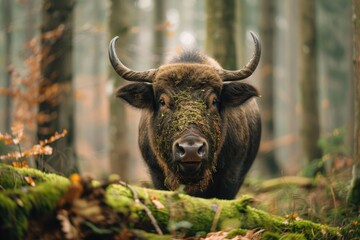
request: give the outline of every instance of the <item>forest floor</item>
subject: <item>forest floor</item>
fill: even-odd
[[[343,226],[349,224],[360,224],[352,221],[354,214],[348,206],[346,200],[351,180],[352,162],[351,158],[342,158],[340,164],[332,166],[330,170],[325,174],[317,174],[314,178],[298,177],[288,177],[286,176],[268,180],[264,180],[249,178],[246,181],[240,192],[241,195],[246,194],[253,196],[255,200],[253,206],[257,208],[276,215],[291,219],[303,219],[319,223],[327,224],[331,226]]]
[[[346,195],[350,171],[346,166],[325,176],[319,175],[313,179],[298,177],[284,177],[263,181],[249,179],[236,200],[230,201],[194,198],[180,192],[158,191],[147,188],[132,187],[124,183],[108,180],[102,183],[90,179],[86,180],[75,174],[68,179],[54,174],[45,174],[36,170],[24,168],[16,168],[0,165],[1,186],[0,197],[0,235],[5,234],[6,239],[64,239],[64,235],[68,239],[192,239],[211,240],[234,239],[272,239],[354,239],[353,237],[360,237],[359,214],[346,207]],[[167,234],[161,236],[161,227]],[[138,228],[149,232],[136,232]],[[159,230],[154,236],[154,227]],[[56,213],[52,212],[56,204]]]

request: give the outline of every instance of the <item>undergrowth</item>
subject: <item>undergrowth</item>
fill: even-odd
[[[311,184],[307,186],[303,186],[300,184],[286,182],[286,177],[279,177],[279,187],[271,190],[261,188],[267,180],[261,181],[258,179],[248,179],[241,192],[255,196],[257,207],[273,214],[283,216],[290,219],[304,219],[333,226],[359,225],[360,229],[360,223],[358,222],[360,211],[354,212],[348,205],[346,201],[350,183],[353,160],[350,155],[350,148],[346,145],[344,140],[346,135],[345,128],[340,128],[333,131],[319,141],[319,144],[323,151],[323,157],[308,164],[300,171],[299,176],[310,180]],[[324,167],[325,171],[317,174],[313,177],[307,177],[320,167]]]

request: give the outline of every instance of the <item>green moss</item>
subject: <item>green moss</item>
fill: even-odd
[[[184,194],[175,192],[153,190],[144,188],[132,187],[140,200],[152,213],[163,232],[168,233],[169,221],[174,226],[173,231],[190,236],[194,236],[213,231],[239,229],[238,234],[244,235],[242,231],[254,229],[264,229],[263,236],[273,237],[274,240],[278,236],[282,239],[333,239],[339,238],[348,239],[359,238],[360,232],[358,224],[360,218],[355,218],[352,224],[341,228],[335,228],[303,220],[291,220],[269,214],[265,212],[250,207],[251,197],[245,196],[236,200],[226,200],[194,198]],[[52,214],[58,201],[68,189],[69,181],[61,177],[28,169],[17,170],[11,167],[0,167],[1,176],[0,181],[1,186],[9,185],[10,189],[0,191],[0,236],[5,239],[23,239],[28,228],[28,221],[38,219],[47,214]],[[131,228],[147,229],[149,231],[155,232],[154,228],[149,220],[149,216],[145,212],[142,204],[134,200],[133,192],[128,187],[112,184],[106,190],[106,202],[123,217],[126,225]],[[14,188],[14,184],[4,176],[10,177],[13,181],[24,183],[22,179],[24,175],[36,177],[36,187],[30,187]],[[19,173],[19,177],[12,177]],[[154,239],[159,239],[153,234]]]
[[[190,98],[191,94],[191,88],[186,90],[178,92],[174,97],[174,109],[171,113],[167,112],[163,112],[160,119],[157,127],[159,131],[157,131],[156,139],[159,153],[166,149],[166,150],[171,149],[171,140],[181,135],[188,128],[190,124],[195,124],[199,126],[202,131],[209,132],[208,125],[204,120],[204,117],[206,113],[206,104],[201,100],[195,101]],[[166,156],[163,157],[166,159]]]
[[[4,191],[0,191],[0,235],[6,237],[3,239],[23,239],[28,227],[28,219],[46,214],[54,210],[58,201],[66,191],[69,185],[69,181],[65,178],[54,174],[46,174],[34,169],[15,169],[9,166],[4,165],[0,165],[0,185],[4,188],[9,190]],[[35,182],[35,187],[31,187],[24,179],[28,176],[33,178]]]
[[[191,96],[192,92],[193,92],[191,87],[179,92],[174,96],[174,109],[171,114],[167,112],[163,112],[160,116],[160,120],[157,127],[160,131],[157,132],[157,141],[159,148],[159,153],[161,149],[170,149],[169,145],[171,142],[169,138],[173,138],[182,135],[184,131],[188,129],[189,125],[194,124],[198,127],[203,134],[208,135],[212,137],[218,141],[221,135],[215,136],[214,130],[208,120],[210,116],[208,112],[207,105],[203,99],[192,99]],[[217,118],[212,120],[218,125],[219,119]]]
[[[172,109],[167,111],[160,112],[154,123],[155,127],[154,132],[156,151],[158,156],[160,156],[160,163],[166,175],[165,184],[170,190],[176,190],[182,183],[178,173],[177,175],[178,168],[172,162],[172,145],[174,140],[184,135],[185,132],[190,129],[190,125],[195,125],[198,132],[207,140],[209,149],[209,154],[208,156],[210,165],[205,169],[204,178],[199,182],[191,187],[187,186],[186,191],[190,192],[206,188],[211,179],[211,173],[216,171],[216,154],[218,150],[221,138],[220,123],[220,118],[217,112],[209,109],[206,102],[205,96],[194,95],[194,92],[199,92],[190,87],[179,89],[173,97]]]
[[[27,228],[27,222],[26,217],[21,207],[19,207],[17,201],[10,198],[0,193],[0,203],[1,201],[0,208],[0,235],[5,239],[22,239],[25,231]]]
[[[333,238],[335,236],[342,236],[338,229],[303,220],[293,221],[288,221],[287,219],[269,214],[260,210],[254,209],[248,205],[251,201],[249,196],[245,196],[237,200],[229,201],[230,200],[207,199],[196,198],[183,194],[165,191],[161,191],[139,188],[134,188],[138,193],[139,197],[152,212],[162,229],[166,231],[169,221],[173,223],[184,221],[188,222],[192,224],[190,228],[186,230],[187,235],[195,235],[201,232],[209,232],[212,227],[215,218],[217,218],[217,224],[214,230],[245,229],[256,229],[260,228],[279,235],[286,233],[299,233],[303,236],[308,239],[316,238],[321,239]],[[133,197],[129,190],[122,186],[111,187],[112,191],[120,191],[117,193],[111,193],[113,198],[111,201],[115,204],[108,203],[113,206],[120,206],[117,202],[123,201],[124,195],[126,195],[128,204],[133,205]],[[138,225],[146,225],[149,220],[143,210],[139,209],[137,212]],[[156,195],[156,200],[162,203],[165,209],[158,209],[151,199]],[[125,194],[119,193],[125,191]]]
[[[249,230],[243,229],[233,229],[235,230],[231,230],[227,235],[227,236],[225,237],[230,239],[240,235],[241,236],[245,236],[248,231]]]
[[[283,234],[279,239],[280,240],[305,240],[308,238],[304,238],[306,237],[302,234],[294,233],[285,233],[287,234]],[[315,239],[317,238],[313,238],[311,239]]]
[[[151,233],[146,232],[141,230],[134,230],[132,231],[137,238],[138,236],[138,239],[155,240],[169,240],[174,238],[170,235],[162,235]]]
[[[48,173],[44,173],[38,170],[29,168],[16,168],[16,169],[11,166],[0,163],[0,186],[4,189],[15,189],[23,187],[27,187],[30,185],[26,181],[24,177],[30,177],[34,180],[37,185],[44,182],[51,183],[56,183],[60,185],[68,183],[70,181],[66,178],[55,174]]]
[[[264,240],[279,240],[280,238],[280,234],[272,232],[268,232],[268,231],[263,234],[261,239]]]
[[[134,197],[130,189],[121,185],[113,184],[106,189],[106,201],[108,205],[112,207],[115,211],[120,212],[126,215],[130,215],[129,221],[133,222],[134,224],[137,223],[137,225],[144,225],[145,222],[149,222],[148,216],[146,214],[142,206],[134,201]],[[157,209],[156,205],[152,201],[150,195],[145,188],[132,187],[136,192],[138,194],[138,198],[142,200],[157,220],[157,221],[161,227],[162,225],[165,231],[167,224],[169,221],[169,215],[167,209]],[[166,191],[151,190],[151,196],[161,196],[156,200],[160,202],[165,206],[166,205],[166,201],[162,194],[158,194]]]
[[[9,166],[2,164],[0,164],[0,183],[1,189],[14,189],[22,187],[20,186],[24,186],[28,185],[21,174],[15,171],[13,171],[13,168]]]

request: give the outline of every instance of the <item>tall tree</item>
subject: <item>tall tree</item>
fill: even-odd
[[[110,140],[109,153],[111,171],[120,175],[122,179],[127,180],[129,171],[129,150],[127,142],[126,115],[125,106],[116,99],[114,95],[111,95],[110,102],[110,127],[109,136]],[[120,55],[125,65],[131,65],[129,62],[127,48],[128,44],[133,40],[132,37],[131,32],[134,22],[134,16],[135,18],[133,1],[127,0],[111,0],[111,11],[109,19],[109,40],[115,36],[119,36],[117,44],[117,50],[119,57]],[[119,77],[112,68],[109,68],[109,78],[114,89],[125,83],[124,80]]]
[[[4,25],[5,33],[5,63],[7,69],[12,63],[12,51],[11,53],[13,39],[12,38],[12,5],[13,1],[11,0],[4,0],[3,3],[3,7],[2,5],[3,11],[2,16]],[[6,96],[5,105],[5,131],[9,131],[10,130],[11,120],[11,98],[10,96]],[[9,88],[11,84],[11,76],[10,71],[6,71],[6,83],[4,87]]]
[[[221,1],[211,0],[206,0],[206,17],[207,15],[206,24],[206,52],[217,60],[224,68],[231,69],[236,69],[237,65],[236,52],[236,46],[235,41],[236,37],[235,32],[235,0],[225,0]]]
[[[318,104],[318,93],[316,45],[316,16],[315,1],[311,0],[303,0],[298,2],[300,11],[300,25],[299,29],[301,58],[299,63],[300,67],[299,71],[300,75],[300,94],[302,110],[301,129],[301,136],[303,152],[305,158],[307,162],[311,162],[313,160],[321,158],[322,152],[318,145],[318,143],[320,132],[319,113]],[[322,169],[315,169],[315,173],[321,170]]]
[[[163,62],[164,55],[165,39],[165,2],[164,0],[155,0],[154,3],[155,4],[154,8],[155,30],[154,34],[153,49],[155,54],[154,63],[154,67],[156,67],[160,66]]]
[[[274,69],[275,63],[274,56],[275,18],[275,14],[276,8],[275,1],[261,0],[260,9],[261,14],[260,23],[260,35],[263,48],[262,59],[261,90],[262,100],[260,105],[262,114],[262,141],[272,141],[275,135],[274,122]],[[261,154],[262,165],[266,168],[268,173],[272,176],[276,175],[279,171],[278,165],[275,159],[275,152],[273,148],[269,151]]]
[[[321,109],[321,127],[322,131],[328,132],[345,125],[347,129],[352,135],[351,126],[355,125],[351,121],[355,118],[348,112],[353,113],[353,97],[352,92],[353,87],[351,83],[352,65],[352,27],[351,19],[352,13],[352,1],[332,0],[333,1],[323,0],[316,1],[318,27],[317,31],[318,39],[318,68],[320,79],[321,88],[319,88],[321,102],[325,103]],[[349,139],[347,136],[347,142],[350,146]]]
[[[41,63],[42,79],[40,85],[40,95],[43,99],[39,104],[39,112],[37,136],[39,140],[49,139],[56,131],[68,130],[68,134],[62,139],[53,143],[55,151],[53,157],[47,160],[48,167],[67,174],[77,170],[77,166],[74,139],[74,108],[73,87],[72,82],[73,64],[72,59],[73,55],[72,51],[73,41],[73,16],[75,0],[64,0],[60,1],[54,0],[43,0],[42,5],[42,24],[41,28],[42,38],[41,45],[44,56]]]
[[[246,36],[245,32],[246,20],[246,4],[245,0],[239,0],[235,2],[235,19],[236,17],[235,24],[236,39],[235,40],[236,44],[237,60],[237,64],[242,66],[238,66],[238,68],[242,67],[246,60],[246,55],[245,40]]]
[[[355,110],[354,143],[354,161],[352,181],[348,197],[348,203],[353,206],[356,212],[358,212],[360,208],[360,1],[356,0],[353,0],[353,42],[354,46],[353,53],[354,62],[353,75],[355,86],[354,85],[355,93],[355,105],[354,112]]]
[[[26,22],[25,31],[26,39],[27,41],[34,37],[37,34],[36,29],[38,24],[37,23],[37,15],[35,11],[37,10],[36,4],[36,0],[26,0],[28,1],[24,2],[24,6],[26,9]]]

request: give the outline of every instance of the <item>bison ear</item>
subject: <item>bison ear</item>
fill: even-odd
[[[237,82],[234,82],[226,84],[223,85],[223,89],[221,95],[221,102],[225,107],[229,106],[230,107],[235,107],[240,105],[247,101],[249,99],[255,96],[259,96],[259,93],[257,89],[251,85],[245,83]]]
[[[151,84],[143,83],[132,83],[134,84],[129,84],[122,87],[116,90],[116,97],[117,97],[121,98],[127,102],[131,105],[137,108],[148,108],[152,107],[153,99],[153,91],[152,86]]]

